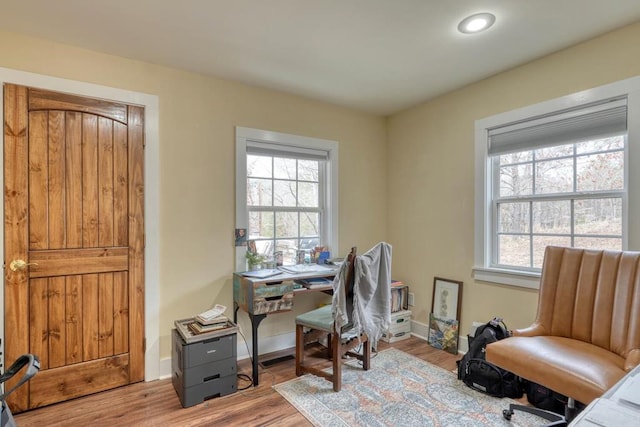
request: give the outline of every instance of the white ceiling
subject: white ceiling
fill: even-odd
[[[193,71],[296,94],[378,114],[390,114],[489,76],[611,30],[640,20],[640,0],[279,0],[110,0],[98,2],[89,0],[2,0],[0,11],[0,29],[36,36],[107,53]],[[462,35],[456,29],[458,22],[469,14],[486,11],[496,15],[496,24],[486,32],[474,35]]]

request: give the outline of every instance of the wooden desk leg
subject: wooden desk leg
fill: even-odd
[[[259,384],[258,363],[258,327],[261,321],[266,318],[266,314],[253,315],[249,313],[250,318],[252,326],[252,367],[253,385],[256,386]]]

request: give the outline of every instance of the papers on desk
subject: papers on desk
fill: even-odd
[[[336,270],[334,268],[325,266],[318,264],[295,264],[297,265],[282,266],[278,268],[284,272],[296,274],[307,273],[329,273]]]
[[[614,394],[613,397],[619,399],[622,404],[627,404],[639,411],[640,415],[640,375],[636,374],[636,375],[627,379]]]
[[[579,415],[579,419],[573,420],[578,423],[571,422],[571,426],[589,426],[612,427],[637,427],[640,423],[640,411],[632,409],[617,402],[604,398],[599,398],[593,402]]]
[[[263,270],[259,270],[249,271],[241,273],[243,276],[253,278],[266,278],[278,275],[283,273],[279,270],[275,269],[261,269]]]
[[[569,424],[574,427],[591,427],[595,426],[604,427],[623,427],[640,426],[640,375],[636,373],[623,379],[620,384],[615,386],[601,398],[596,399],[592,402]]]

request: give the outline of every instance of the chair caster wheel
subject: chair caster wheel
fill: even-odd
[[[506,420],[510,421],[513,414],[513,411],[505,409],[505,410],[502,411],[503,416]]]

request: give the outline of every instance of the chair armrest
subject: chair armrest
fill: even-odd
[[[537,336],[548,335],[543,326],[535,323],[530,326],[526,328],[522,329],[516,329],[511,332],[512,336],[523,336],[528,337]]]
[[[628,354],[625,360],[624,368],[626,372],[630,371],[638,365],[640,364],[640,349],[632,349]]]

